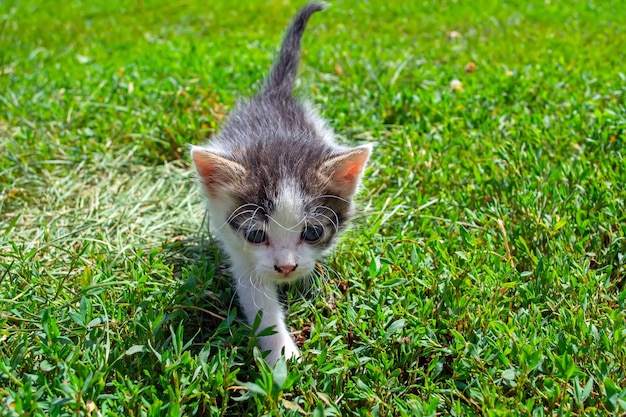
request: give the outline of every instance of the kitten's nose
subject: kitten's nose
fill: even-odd
[[[283,274],[286,276],[297,268],[298,265],[296,264],[294,265],[285,265],[277,266],[279,265],[274,265],[274,269],[278,272]]]

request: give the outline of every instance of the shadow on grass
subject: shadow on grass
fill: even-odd
[[[184,342],[192,342],[191,350],[198,351],[208,342],[214,344],[219,341],[221,346],[227,346],[231,343],[228,337],[222,337],[225,321],[229,323],[234,319],[235,315],[233,309],[236,305],[235,292],[220,249],[213,238],[206,231],[194,236],[177,236],[171,241],[163,244],[163,262],[171,268],[173,277],[177,283],[172,296],[172,303],[166,311],[163,322],[173,324],[177,322],[184,326]],[[164,335],[166,337],[170,337],[169,333]]]

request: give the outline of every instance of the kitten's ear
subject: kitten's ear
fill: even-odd
[[[364,145],[353,149],[334,157],[323,164],[321,170],[322,175],[328,179],[329,185],[332,191],[337,192],[340,196],[349,198],[353,196],[357,190],[364,169],[372,149],[371,145]]]
[[[228,189],[237,186],[245,177],[247,172],[245,168],[239,164],[204,148],[199,146],[193,146],[191,150],[191,157],[199,177],[209,194],[214,195],[219,191]]]

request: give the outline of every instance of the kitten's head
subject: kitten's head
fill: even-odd
[[[331,250],[338,235],[345,227],[353,212],[353,197],[358,188],[363,170],[370,153],[370,145],[353,148],[340,147],[330,141],[332,133],[316,120],[299,103],[289,103],[300,117],[285,117],[285,109],[277,109],[270,103],[257,104],[253,101],[236,110],[220,134],[210,145],[192,147],[192,158],[208,202],[212,228],[238,268],[246,267],[250,275],[278,282],[289,282],[311,273],[319,259]],[[258,126],[272,120],[273,127]],[[272,114],[283,111],[282,115]]]

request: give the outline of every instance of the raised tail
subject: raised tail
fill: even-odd
[[[268,79],[262,93],[271,95],[288,96],[292,95],[295,80],[300,60],[300,49],[302,36],[310,16],[314,13],[325,9],[326,4],[322,3],[310,3],[299,10],[295,18],[289,27],[285,36],[279,55],[272,68]]]

